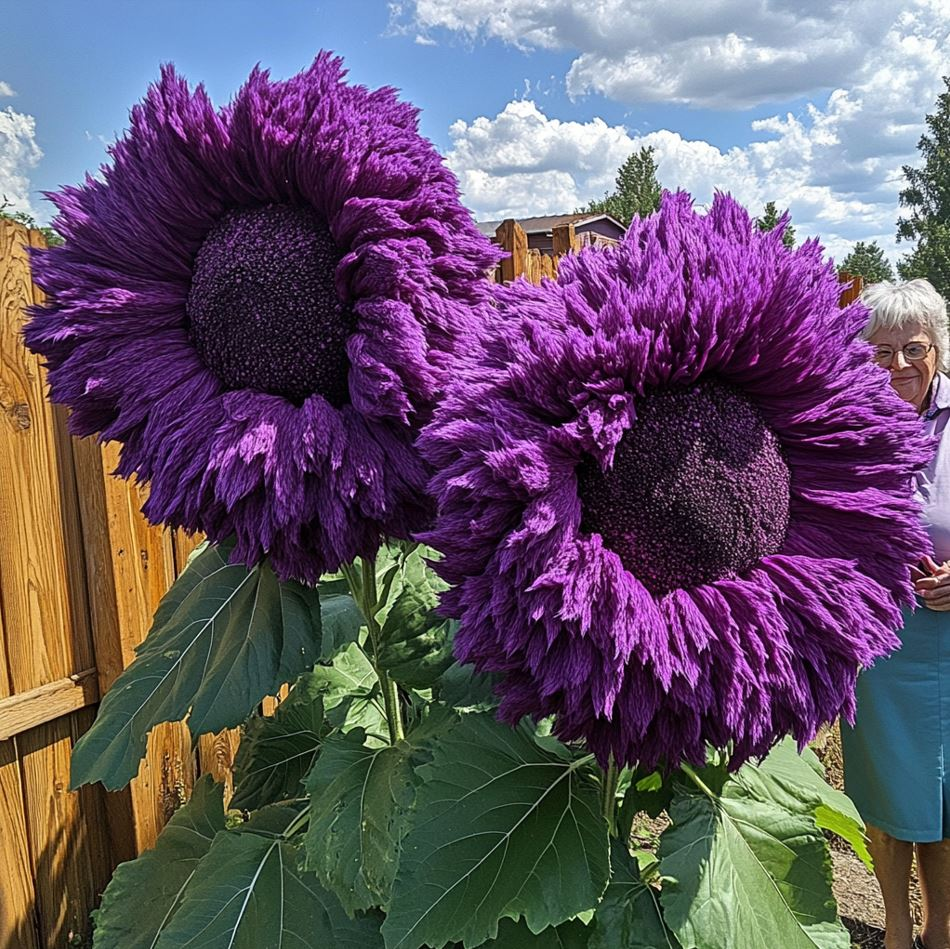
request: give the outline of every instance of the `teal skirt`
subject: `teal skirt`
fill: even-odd
[[[922,607],[913,613],[905,610],[901,649],[861,673],[858,680],[856,721],[853,728],[842,722],[845,791],[854,801],[864,821],[901,840],[925,843],[950,838],[950,777],[946,766],[950,752],[950,612],[935,612]]]

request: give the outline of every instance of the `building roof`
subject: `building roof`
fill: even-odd
[[[606,220],[614,224],[622,234],[625,230],[624,226],[612,216],[605,214],[577,213],[516,219],[526,234],[550,234],[555,227],[570,223],[574,224],[576,229],[580,226],[602,220]],[[502,220],[478,222],[477,226],[482,233],[493,238],[498,227]]]

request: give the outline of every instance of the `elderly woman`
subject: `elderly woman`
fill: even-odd
[[[950,421],[950,377],[944,373],[950,365],[946,304],[927,280],[913,280],[902,284],[880,283],[869,286],[861,297],[872,311],[864,336],[875,348],[875,361],[889,371],[892,388],[919,411],[926,432],[940,439],[929,467],[918,474],[915,486],[938,563],[927,557],[913,569],[921,608],[905,617],[901,650],[861,674],[858,689],[855,728],[842,727],[845,765],[845,786],[867,824],[875,870],[883,894],[886,916],[885,949],[909,949],[912,945],[935,949],[950,949],[950,611],[950,434],[944,435]],[[911,865],[915,849],[923,901],[923,929],[915,943],[908,891]]]

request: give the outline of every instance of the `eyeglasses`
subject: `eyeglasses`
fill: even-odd
[[[908,362],[919,361],[925,358],[930,352],[934,348],[934,344],[925,344],[921,342],[911,342],[904,346],[900,351]],[[895,354],[895,350],[890,347],[880,346],[875,348],[874,360],[881,365],[886,365],[891,362]]]

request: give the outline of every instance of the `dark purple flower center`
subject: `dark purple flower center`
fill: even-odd
[[[198,252],[187,304],[191,338],[204,363],[230,388],[248,388],[282,396],[298,404],[317,392],[337,407],[348,401],[346,340],[355,328],[355,314],[338,296],[333,278],[341,256],[324,221],[311,209],[279,205],[231,211],[211,229]]]
[[[600,533],[607,545],[619,555],[624,565],[656,596],[678,587],[687,588],[744,572],[761,557],[778,551],[784,543],[789,519],[790,474],[778,440],[749,399],[733,387],[711,378],[688,388],[657,389],[636,401],[637,419],[617,446],[612,469],[604,472],[593,458],[583,461],[578,470],[583,530]]]

